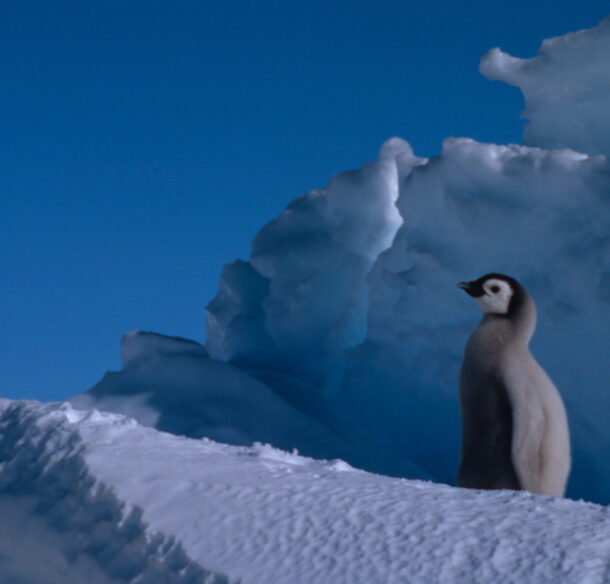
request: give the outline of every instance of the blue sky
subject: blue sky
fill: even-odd
[[[2,138],[0,142],[0,320],[0,397],[59,400],[88,389],[109,369],[120,368],[119,338],[135,328],[204,340],[204,305],[213,298],[222,265],[238,257],[248,258],[250,242],[263,224],[277,215],[292,198],[326,184],[331,175],[374,159],[382,141],[396,134],[408,140],[421,157],[438,153],[444,136],[467,136],[496,143],[521,142],[521,92],[483,78],[478,72],[479,58],[494,45],[522,58],[534,55],[543,38],[593,26],[608,14],[607,0],[524,2],[447,2],[436,2],[247,2],[22,2],[4,6],[0,27]]]

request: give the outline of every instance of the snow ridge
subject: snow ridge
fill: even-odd
[[[225,576],[205,570],[187,556],[181,544],[173,537],[150,531],[142,518],[142,510],[136,506],[130,506],[118,499],[113,490],[91,474],[83,456],[84,445],[81,437],[69,422],[89,416],[91,420],[108,420],[97,413],[78,414],[67,404],[36,404],[32,402],[4,402],[0,418],[0,505],[4,524],[0,547],[0,573],[5,581],[29,584],[84,581],[85,574],[88,582],[108,582],[140,584],[219,584],[229,582]],[[23,525],[29,521],[28,541],[21,540]],[[136,422],[116,418],[113,423],[132,425]],[[31,522],[31,515],[40,519]]]

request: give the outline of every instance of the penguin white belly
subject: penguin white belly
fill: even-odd
[[[528,351],[513,355],[507,355],[505,363],[505,377],[513,414],[512,460],[522,488],[537,493],[560,496],[564,493],[570,466],[569,435],[565,410],[557,389],[548,376]]]
[[[544,432],[544,414],[530,364],[531,359],[530,355],[508,355],[505,364],[504,377],[513,415],[513,432],[511,454],[514,468],[522,488],[534,492],[540,492],[540,450]]]
[[[537,380],[536,384],[544,414],[544,432],[540,448],[540,492],[550,495],[560,496],[564,495],[571,464],[569,430],[567,416],[564,404],[556,387],[541,366],[532,357],[532,367]]]

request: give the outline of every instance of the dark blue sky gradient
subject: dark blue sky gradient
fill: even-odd
[[[136,328],[204,340],[204,305],[214,296],[222,265],[238,257],[248,258],[250,241],[264,223],[276,216],[293,197],[326,184],[331,175],[374,159],[381,142],[395,134],[406,138],[420,156],[435,155],[446,136],[469,136],[482,141],[521,142],[520,91],[484,79],[478,72],[479,58],[494,45],[522,58],[534,55],[543,38],[594,25],[609,13],[607,0],[524,2],[495,2],[318,2],[18,2],[3,5],[0,21],[2,139],[0,143],[0,315],[1,323],[0,397],[62,399],[91,387],[107,369],[120,368],[119,339],[123,333]]]

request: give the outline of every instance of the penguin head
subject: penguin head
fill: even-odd
[[[458,287],[464,290],[475,299],[482,310],[485,314],[508,315],[514,307],[514,300],[516,293],[520,292],[522,288],[513,278],[505,275],[492,273],[470,282],[462,282],[458,283]]]

